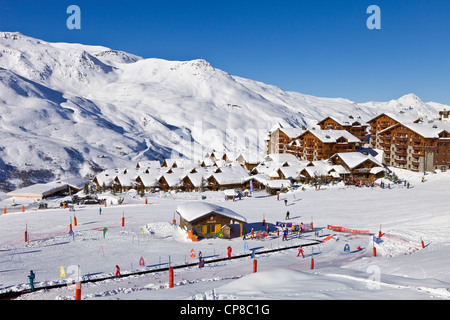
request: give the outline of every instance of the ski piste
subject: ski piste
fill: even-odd
[[[125,272],[118,277],[116,275],[94,279],[87,279],[79,281],[81,284],[98,282],[133,276],[149,274],[161,272],[166,272],[170,270],[170,268],[175,269],[180,269],[201,266],[208,264],[220,262],[227,260],[232,260],[246,258],[250,257],[253,258],[257,255],[266,254],[294,249],[301,247],[305,247],[318,245],[323,242],[319,240],[313,240],[313,242],[291,246],[272,249],[266,249],[262,250],[254,249],[248,249],[252,252],[228,257],[207,260],[203,259],[201,262],[184,264],[151,269],[142,271],[130,272]],[[65,283],[46,286],[36,287],[33,289],[27,289],[19,291],[11,291],[0,293],[0,300],[13,299],[22,295],[42,290],[48,290],[76,285],[76,281],[71,283]]]

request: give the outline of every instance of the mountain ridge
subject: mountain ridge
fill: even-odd
[[[0,32],[0,130],[2,138],[0,144],[0,182],[5,190],[40,180],[34,177],[27,178],[26,172],[39,172],[46,169],[45,179],[72,176],[88,176],[103,168],[134,166],[136,161],[175,157],[200,158],[209,150],[264,153],[264,137],[275,123],[289,127],[313,126],[326,116],[359,116],[368,119],[382,112],[404,113],[429,119],[436,118],[443,104],[422,102],[413,92],[392,101],[357,103],[345,98],[324,98],[283,90],[276,86],[232,75],[213,66],[203,59],[187,61],[170,61],[153,58],[145,59],[135,55],[101,46],[47,42],[17,33]]]

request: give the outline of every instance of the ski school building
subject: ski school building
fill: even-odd
[[[188,232],[188,237],[194,241],[200,238],[216,237],[228,239],[232,237],[235,230],[235,222],[239,223],[239,236],[242,237],[243,225],[248,223],[247,222],[246,218],[231,210],[220,206],[204,202],[191,202],[178,206],[176,210],[180,218],[180,227]]]

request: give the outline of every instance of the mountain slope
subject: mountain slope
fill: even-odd
[[[292,127],[312,126],[326,116],[360,116],[368,119],[381,112],[403,112],[416,116],[435,118],[440,104],[425,103],[412,94],[387,102],[371,102],[359,104],[346,99],[319,98],[294,92],[287,92],[275,86],[234,76],[215,68],[203,59],[183,62],[141,58],[131,54],[99,46],[48,42],[28,37],[19,33],[0,32],[0,180],[6,189],[40,180],[45,180],[71,175],[85,176],[103,168],[131,166],[138,160],[178,157],[199,158],[211,149],[244,152],[250,149],[254,153],[264,153],[264,138],[275,123]]]

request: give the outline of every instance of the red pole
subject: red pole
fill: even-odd
[[[376,257],[376,249],[377,248],[373,247],[373,256]]]
[[[254,259],[253,264],[253,273],[256,273],[257,271],[257,261],[258,260]]]
[[[169,269],[169,288],[173,288],[174,277],[173,273],[173,269],[171,266]]]
[[[315,269],[314,268],[314,260],[315,259],[311,258],[311,270]]]
[[[421,242],[422,248],[426,248],[425,247],[423,240],[421,238]]]
[[[24,234],[25,244],[27,241],[27,231],[25,231]]]
[[[122,227],[124,227],[125,223],[125,219],[126,218],[122,217]]]
[[[81,282],[77,282],[79,283],[76,283],[75,290],[75,300],[81,300]]]

